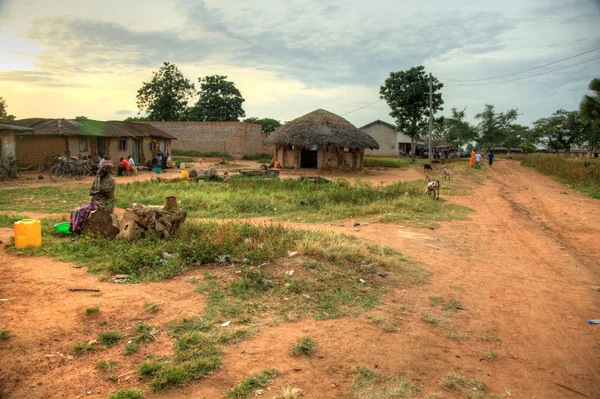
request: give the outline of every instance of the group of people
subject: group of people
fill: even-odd
[[[167,153],[166,155],[159,151],[156,157],[155,157],[147,163],[148,168],[152,169],[155,168],[159,168],[163,169],[172,168],[173,166],[173,162],[171,156]]]
[[[470,167],[480,168],[481,164],[481,162],[482,154],[478,151],[473,150],[471,154],[470,161]],[[494,159],[494,154],[492,150],[488,155],[488,160],[489,166],[491,169]]]

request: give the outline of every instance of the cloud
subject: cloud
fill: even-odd
[[[127,110],[118,110],[114,113],[117,115],[130,115],[135,113],[135,111]]]
[[[19,71],[13,70],[11,71],[0,72],[0,82],[10,82],[29,83],[36,86],[49,87],[81,87],[81,85],[68,80],[63,80],[63,78],[56,74],[42,71]]]

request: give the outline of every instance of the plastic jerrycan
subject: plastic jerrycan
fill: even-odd
[[[42,245],[42,241],[41,228],[41,224],[40,220],[36,219],[23,219],[25,220],[18,221],[14,223],[14,230],[15,248],[25,248],[31,246],[37,247]]]
[[[182,169],[181,172],[181,178],[188,178],[188,170]]]

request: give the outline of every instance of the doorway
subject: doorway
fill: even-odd
[[[300,168],[312,168],[316,169],[318,166],[317,156],[318,152],[317,150],[317,146],[313,146],[308,148],[303,148],[301,151]]]
[[[133,144],[133,158],[136,164],[139,164],[140,162],[140,152],[141,148],[140,141],[139,139],[134,139]]]
[[[98,154],[102,159],[106,154],[107,156],[107,140],[103,138],[98,138],[97,141],[97,150]]]

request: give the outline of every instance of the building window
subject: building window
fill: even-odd
[[[86,139],[79,139],[79,151],[88,151],[88,140]]]
[[[350,148],[344,147],[344,152],[350,152]]]
[[[127,138],[121,138],[119,144],[119,150],[123,152],[127,151]]]
[[[156,142],[152,141],[150,143],[150,149],[151,151],[155,151],[156,149]]]

